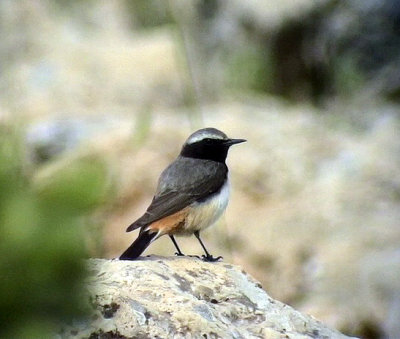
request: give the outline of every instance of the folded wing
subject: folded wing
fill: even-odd
[[[225,164],[203,159],[200,164],[198,159],[186,158],[180,157],[165,169],[160,178],[156,194],[153,199],[145,214],[133,223],[127,228],[127,232],[149,225],[153,222],[175,213],[195,202],[204,199],[221,188],[227,177],[228,170]]]

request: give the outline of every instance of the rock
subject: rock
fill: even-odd
[[[75,149],[84,142],[101,134],[105,134],[118,126],[119,122],[118,118],[102,115],[95,118],[87,117],[79,117],[61,116],[34,123],[27,128],[26,139],[26,145],[30,160],[36,163],[42,163],[57,157],[63,153]]]
[[[259,283],[238,267],[224,262],[207,263],[195,258],[160,257],[152,256],[136,261],[129,261],[94,259],[87,261],[90,274],[87,283],[87,295],[91,313],[88,319],[64,328],[60,336],[71,338],[347,338],[336,330],[330,329],[310,316],[302,314],[289,306],[273,299],[264,291]]]

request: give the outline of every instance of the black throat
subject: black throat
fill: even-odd
[[[218,162],[225,163],[229,147],[228,145],[224,144],[223,140],[214,140],[211,142],[204,142],[204,140],[190,144],[185,144],[182,149],[180,155],[184,157],[201,159],[210,160]]]

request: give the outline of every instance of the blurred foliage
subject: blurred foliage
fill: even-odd
[[[271,75],[273,71],[273,63],[269,49],[260,48],[259,46],[249,45],[249,46],[227,56],[227,83],[232,87],[238,89],[248,89],[262,92],[267,91],[271,91],[273,84]]]
[[[125,3],[130,16],[133,20],[135,26],[143,28],[155,27],[164,25],[172,23],[172,18],[170,14],[168,1],[158,0],[137,0],[133,1],[128,1]]]
[[[345,56],[338,59],[335,64],[336,65],[335,70],[336,70],[334,79],[335,83],[335,87],[337,88],[338,94],[345,98],[346,97],[353,96],[356,91],[362,89],[366,81],[365,76],[360,70],[357,66],[356,61],[350,56]]]
[[[46,338],[56,329],[59,323],[69,321],[84,314],[81,304],[82,294],[82,281],[85,275],[82,259],[85,255],[83,234],[84,216],[99,204],[104,196],[105,170],[98,161],[79,161],[59,171],[43,184],[34,184],[31,176],[25,172],[24,152],[20,136],[13,128],[0,126],[0,201],[0,265],[1,269],[0,290],[0,321],[2,325],[0,331],[0,338]]]
[[[141,147],[147,138],[149,136],[151,127],[152,119],[152,113],[150,110],[146,110],[139,114],[138,113],[137,119],[132,135],[132,147],[137,148]]]

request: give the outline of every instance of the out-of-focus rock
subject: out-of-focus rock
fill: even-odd
[[[68,151],[72,152],[78,147],[86,141],[91,140],[98,134],[108,134],[119,125],[120,120],[111,116],[83,117],[72,118],[67,116],[38,122],[29,126],[26,135],[26,142],[30,160],[36,163],[45,162]]]
[[[348,337],[328,327],[311,317],[300,313],[289,306],[273,299],[264,291],[259,283],[236,266],[224,263],[206,263],[196,258],[175,258],[152,257],[137,261],[126,261],[93,259],[88,261],[90,276],[87,283],[87,298],[91,314],[89,319],[64,328],[61,336],[69,338],[296,338],[300,339],[313,338],[327,338],[336,339]]]
[[[375,308],[375,312],[370,315],[371,319],[377,323],[382,323],[385,337],[389,339],[396,339],[400,333],[400,281],[398,278],[400,275],[400,248],[387,249],[370,253],[365,256],[360,263],[361,274],[363,277],[363,283],[360,287],[364,296],[364,300],[370,301],[378,299],[383,299],[388,306],[388,310],[386,311],[380,307]],[[369,309],[374,309],[370,304]],[[393,284],[387,284],[389,280]]]
[[[176,40],[171,29],[162,27],[139,35],[129,29],[126,9],[122,0],[109,3],[89,3],[76,2],[67,9],[60,4],[48,5],[42,1],[17,3],[7,0],[0,2],[0,37],[3,42],[0,47],[0,58],[2,65],[0,108],[0,116],[10,117],[23,111],[25,117],[40,119],[49,115],[78,116],[94,113],[98,114],[131,113],[161,106],[174,106],[182,101],[183,89],[180,65],[177,60]]]

